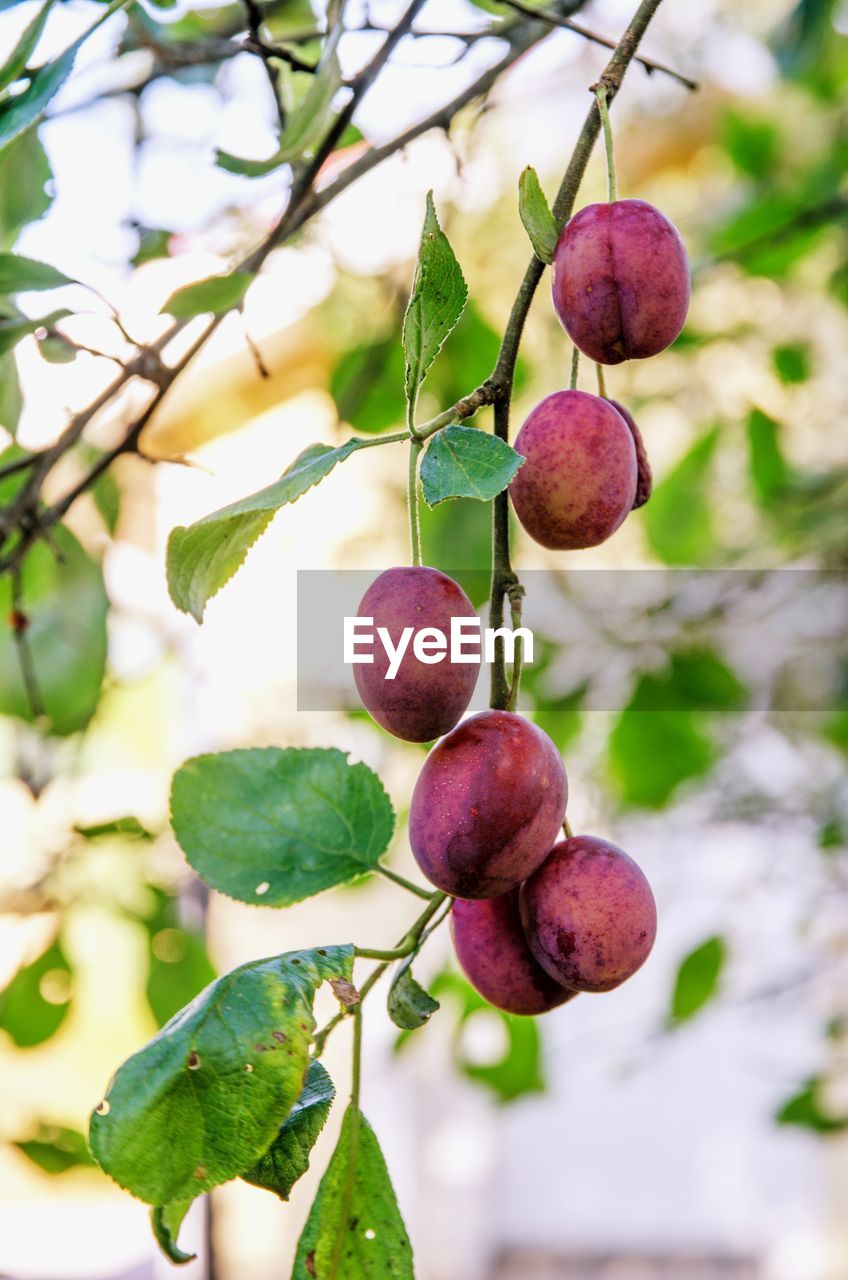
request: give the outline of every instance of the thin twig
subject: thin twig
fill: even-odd
[[[568,30],[591,42],[611,50],[616,50],[616,41],[601,35],[568,17],[562,17],[543,9],[532,8],[518,0],[499,0],[508,8],[548,23],[553,26]],[[636,55],[634,59],[648,74],[661,73],[674,79],[691,91],[696,91],[700,88],[698,83],[666,65],[643,55]]]

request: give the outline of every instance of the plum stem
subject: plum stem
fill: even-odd
[[[602,364],[596,364],[598,391],[601,398],[608,399],[607,395],[604,370]]]
[[[422,560],[421,534],[418,501],[418,462],[424,444],[417,437],[411,436],[410,445],[408,479],[408,506],[411,550],[412,564],[416,567],[421,566]]]
[[[609,200],[610,204],[617,199],[617,185],[612,132],[608,106],[608,92],[605,84],[601,82],[593,87],[604,136],[607,166]]]
[[[432,895],[432,891],[417,885],[407,879],[403,876],[382,864],[378,864],[376,870],[387,879],[404,888],[408,891],[419,897],[429,901]]]
[[[580,354],[578,347],[576,345],[573,347],[572,356],[570,382],[570,389],[573,390],[577,389]]]

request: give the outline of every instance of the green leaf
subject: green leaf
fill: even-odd
[[[44,1172],[54,1176],[74,1168],[91,1167],[95,1163],[89,1151],[84,1135],[76,1130],[56,1125],[43,1123],[38,1126],[29,1138],[17,1141],[13,1145],[34,1164]]]
[[[677,973],[671,1002],[670,1019],[674,1025],[690,1018],[702,1009],[717,993],[727,954],[725,940],[718,935],[706,940],[687,955],[681,962]]]
[[[58,321],[72,314],[69,310],[63,309],[52,312],[44,316],[32,319],[18,313],[13,316],[6,316],[0,317],[0,355],[10,352],[23,338],[41,329],[52,329]]]
[[[256,1186],[270,1191],[286,1202],[295,1184],[308,1169],[311,1151],[325,1124],[335,1095],[335,1088],[329,1075],[318,1060],[312,1059],[309,1064],[303,1091],[268,1149],[256,1164],[240,1176],[246,1181]]]
[[[835,1134],[848,1129],[848,1115],[835,1116],[827,1111],[822,1102],[823,1082],[820,1077],[812,1077],[803,1085],[799,1091],[784,1102],[775,1114],[776,1123],[785,1126],[796,1126],[808,1129],[820,1135]]]
[[[207,603],[229,580],[241,565],[247,553],[281,507],[295,501],[325,477],[338,464],[362,445],[357,439],[335,448],[317,443],[304,450],[274,484],[208,516],[188,527],[176,526],[169,538],[167,556],[168,585],[172,600],[178,609],[191,614],[200,624]]]
[[[398,338],[389,338],[354,348],[341,355],[335,364],[330,380],[330,393],[335,401],[338,417],[357,432],[376,434],[403,423],[404,415],[403,383],[405,368],[403,349]]]
[[[57,1032],[69,1012],[72,969],[60,943],[57,939],[32,963],[20,968],[4,990],[0,991],[0,1029],[4,1030],[19,1048],[29,1048],[42,1044]]]
[[[230,274],[207,278],[176,290],[160,309],[160,313],[168,313],[177,319],[187,319],[203,314],[219,314],[227,312],[239,304],[255,276],[248,272],[235,272]]]
[[[117,10],[126,6],[127,0],[114,0],[99,19],[56,59],[28,73],[28,86],[19,94],[6,96],[0,103],[0,147],[7,145],[41,117],[49,103],[71,74],[79,50],[92,33]]]
[[[325,60],[319,72],[311,77],[308,90],[290,113],[277,151],[265,160],[246,159],[221,150],[216,151],[216,164],[230,173],[252,178],[265,176],[285,164],[298,159],[315,147],[324,134],[329,123],[332,102],[342,83],[341,67],[334,49]]]
[[[715,543],[712,514],[715,498],[711,480],[712,462],[719,436],[718,429],[712,429],[702,436],[667,475],[655,486],[650,503],[645,507],[643,517],[648,538],[654,551],[667,564],[704,566],[714,553]]]
[[[191,1205],[191,1199],[156,1207],[151,1210],[151,1224],[154,1235],[164,1255],[177,1266],[194,1260],[196,1255],[187,1253],[179,1248],[177,1241],[180,1228]]]
[[[451,970],[444,970],[430,985],[434,996],[448,995],[459,1005],[459,1033],[474,1019],[483,1017],[500,1021],[506,1043],[502,1054],[489,1062],[472,1061],[465,1054],[460,1033],[454,1040],[454,1058],[457,1069],[468,1079],[484,1087],[493,1093],[497,1102],[507,1104],[527,1095],[543,1093],[546,1088],[543,1066],[541,1040],[536,1020],[529,1017],[515,1017],[495,1009],[459,974]]]
[[[400,1213],[383,1155],[376,1137],[364,1116],[352,1104],[346,1112],[339,1140],[320,1186],[298,1244],[292,1275],[292,1280],[414,1280],[412,1250]]]
[[[779,494],[787,489],[790,481],[790,471],[779,442],[780,424],[755,407],[750,413],[747,424],[747,432],[749,451],[749,475],[757,502],[767,508]]]
[[[757,179],[771,177],[779,155],[781,139],[778,127],[772,120],[757,118],[731,109],[725,112],[721,128],[722,140],[725,150],[741,173]]]
[[[716,750],[711,739],[702,726],[703,717],[696,712],[681,710],[645,711],[626,709],[617,720],[609,740],[609,769],[621,800],[626,805],[659,810],[668,804],[677,788],[685,781],[706,774],[715,762]]]
[[[105,1099],[91,1116],[90,1145],[97,1162],[119,1185],[156,1207],[189,1200],[251,1168],[272,1143],[280,1124],[301,1093],[308,1065],[308,1049],[315,1023],[312,1006],[316,989],[325,979],[351,979],[354,948],[345,946],[290,953],[242,966],[214,982],[117,1071]]]
[[[106,664],[107,648],[106,616],[108,605],[101,568],[91,560],[71,533],[61,525],[53,529],[53,541],[64,561],[59,565],[53,550],[42,542],[34,545],[24,559],[21,575],[21,598],[28,623],[25,635],[45,713],[44,728],[51,733],[64,736],[79,731],[89,723],[97,705]],[[21,674],[20,659],[11,624],[13,604],[9,574],[0,578],[0,714],[15,716],[32,724],[35,718]]]
[[[39,41],[54,1],[46,0],[34,18],[24,30],[14,49],[0,69],[0,91],[21,78]]]
[[[414,282],[403,325],[403,342],[406,359],[406,374],[405,383],[407,399],[412,415],[420,388],[429,369],[445,341],[459,320],[466,304],[468,291],[463,275],[446,235],[440,228],[435,211],[432,192],[429,192]]]
[[[539,181],[537,173],[531,166],[527,166],[522,172],[519,179],[519,211],[521,219],[537,257],[546,265],[552,262],[559,236],[557,226]]]
[[[46,186],[53,179],[45,151],[40,142],[35,128],[31,128],[0,151],[0,248],[8,248],[14,243],[23,227],[43,216],[52,203],[52,196],[47,193]]]
[[[120,489],[113,475],[108,471],[104,471],[96,479],[90,490],[96,506],[110,534],[114,536],[120,515],[121,496]]]
[[[185,928],[180,922],[177,901],[172,895],[157,891],[155,911],[145,920],[148,933],[148,973],[145,991],[152,1013],[159,1026],[163,1026],[217,976],[208,954],[202,932]]]
[[[0,295],[8,295],[23,292],[48,290],[78,283],[51,265],[12,253],[0,253]]]
[[[412,956],[399,967],[392,982],[388,995],[387,1007],[390,1018],[400,1029],[413,1030],[422,1027],[440,1006],[416,980],[411,971]]]
[[[143,226],[137,226],[138,246],[130,261],[133,266],[138,267],[150,261],[168,257],[172,232],[162,229]]]
[[[138,818],[132,815],[93,825],[74,827],[75,833],[88,840],[95,840],[100,838],[120,836],[145,840],[153,840],[153,834],[145,828]]]
[[[450,498],[467,497],[488,501],[505,489],[525,461],[511,446],[498,437],[475,428],[450,426],[439,431],[432,439],[422,461],[421,476],[425,500],[432,507]]]
[[[809,380],[812,370],[812,363],[810,345],[805,342],[796,342],[779,345],[772,350],[772,364],[781,381],[787,384],[799,384]]]
[[[362,763],[350,765],[345,754],[337,749],[269,749],[239,750],[197,757],[184,764],[173,777],[171,811],[174,832],[191,866],[212,888],[253,905],[285,907],[373,870],[388,845],[394,825],[394,811],[378,777]]]
[[[4,428],[12,437],[16,435],[23,406],[23,399],[16,359],[11,351],[0,357],[0,427]]]

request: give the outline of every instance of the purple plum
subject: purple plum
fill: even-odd
[[[374,720],[394,736],[413,742],[429,742],[445,734],[457,724],[471,700],[480,670],[479,652],[469,663],[452,662],[448,653],[438,663],[421,661],[415,654],[411,637],[393,679],[386,679],[391,664],[385,646],[376,639],[373,648],[373,663],[354,665],[354,679],[363,704]],[[360,604],[357,616],[373,618],[374,636],[381,627],[387,631],[395,647],[406,629],[438,628],[450,646],[452,618],[477,619],[474,607],[460,586],[447,575],[432,567],[397,567],[386,570],[370,585]],[[473,630],[466,638],[464,648],[469,657],[474,655]]]
[[[510,494],[516,514],[527,533],[542,546],[557,550],[575,550],[600,545],[618,529],[634,505],[638,478],[637,455],[633,436],[625,419],[609,401],[581,391],[569,390],[552,393],[540,402],[530,414],[515,439],[515,450],[526,459],[510,485]]]
[[[557,844],[539,868],[520,889],[520,912],[525,935],[534,957],[553,979],[572,989],[585,992],[602,992],[614,989],[641,968],[654,944],[657,923],[655,902],[647,879],[634,861],[618,847],[594,836],[574,836]]]
[[[564,818],[567,799],[567,783],[564,765],[552,740],[524,717],[507,711],[489,710],[468,718],[443,739],[430,752],[416,782],[410,808],[409,835],[412,851],[423,873],[437,887],[453,896],[470,899],[491,898],[515,888],[540,865],[553,845]]]
[[[533,958],[521,926],[517,889],[497,897],[479,901],[456,900],[451,914],[451,932],[457,959],[469,982],[481,996],[498,1009],[511,1014],[532,1016],[544,1013],[573,998],[577,994],[552,979]]]
[[[687,254],[680,235],[671,222],[653,206],[641,200],[622,200],[584,207],[566,224],[555,250],[552,273],[552,292],[555,311],[574,344],[595,362],[611,365],[630,359],[651,357],[668,347],[679,334],[685,321],[690,297],[690,278]]]

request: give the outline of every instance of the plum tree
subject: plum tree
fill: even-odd
[[[636,451],[637,467],[637,479],[636,492],[632,509],[638,509],[646,503],[651,495],[653,484],[652,471],[641,432],[629,410],[617,401],[610,399],[609,402],[624,419],[630,429]]]
[[[393,735],[411,742],[429,742],[443,735],[457,725],[473,694],[480,668],[480,657],[466,663],[451,662],[446,655],[436,664],[421,661],[409,643],[394,679],[385,679],[390,662],[384,645],[375,645],[373,663],[354,665],[354,680],[363,703],[375,721]],[[452,618],[476,618],[474,607],[462,588],[449,575],[430,567],[395,567],[382,572],[364,594],[358,610],[358,617],[372,617],[374,628],[386,628],[395,647],[406,628],[435,627],[449,638]]]
[[[520,921],[517,889],[497,897],[479,901],[455,900],[451,914],[451,934],[458,962],[472,986],[491,1004],[505,1012],[518,1015],[535,1015],[544,1013],[573,998],[577,993],[556,982],[536,961],[529,948]]]
[[[423,873],[439,889],[460,898],[479,899],[494,897],[516,887],[540,865],[552,846],[564,818],[567,799],[567,781],[564,765],[551,738],[525,718],[508,711],[488,710],[464,721],[432,749],[419,775],[412,796],[409,824],[410,847]]]
[[[520,909],[523,928],[533,956],[552,978],[577,991],[602,992],[616,988],[639,969],[651,951],[656,933],[656,905],[649,885],[640,868],[626,853],[607,841],[591,836],[575,836],[559,843],[521,889]]]
[[[611,402],[581,391],[567,389],[548,396],[533,409],[516,437],[515,448],[526,460],[511,483],[510,496],[521,524],[532,538],[549,549],[572,550],[591,547],[602,543],[618,529],[634,505],[638,473],[636,449],[629,425]]]
[[[554,307],[561,322],[578,349],[600,364],[615,365],[627,359],[651,357],[668,347],[680,333],[688,310],[690,287],[688,259],[681,237],[671,222],[657,209],[645,201],[629,199],[589,205],[573,217],[560,236],[553,259],[552,288]]]

